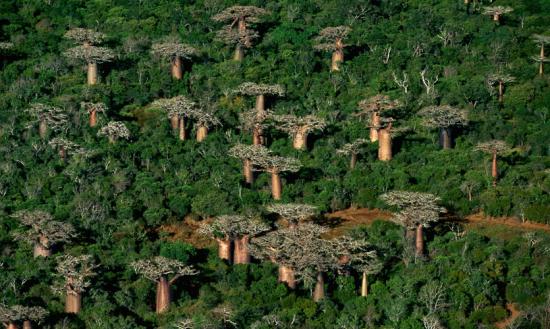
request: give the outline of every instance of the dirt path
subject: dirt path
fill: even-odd
[[[509,304],[506,304],[506,308],[510,313],[509,317],[499,322],[495,323],[495,326],[500,329],[504,329],[509,325],[515,321],[522,313],[522,312],[518,310],[516,305],[511,303],[507,303]]]

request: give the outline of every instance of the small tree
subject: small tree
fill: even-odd
[[[265,147],[261,145],[253,145],[237,144],[230,149],[228,154],[233,157],[243,160],[243,175],[247,184],[252,184],[254,180],[253,168],[252,163],[252,159],[262,157],[268,156],[271,152]]]
[[[116,121],[111,121],[105,126],[101,128],[98,132],[97,136],[107,136],[110,144],[114,144],[119,138],[129,139],[130,133],[124,123]]]
[[[364,145],[366,145],[369,141],[366,139],[359,138],[361,139],[356,139],[354,142],[343,145],[340,149],[336,150],[336,153],[341,155],[350,156],[351,156],[350,165],[350,169],[354,169],[356,165],[357,161],[358,154],[363,150]]]
[[[12,307],[11,308],[3,305],[0,305],[0,321],[4,326],[7,329],[17,329],[17,325],[16,323],[21,320],[21,316],[22,314]]]
[[[88,29],[76,28],[77,29],[72,29],[65,33],[65,37],[81,44],[81,45],[75,47],[67,50],[64,54],[66,57],[83,60],[88,64],[87,77],[87,81],[88,85],[92,85],[97,84],[98,76],[98,64],[112,61],[115,55],[111,49],[104,47],[99,47],[94,45],[102,43],[105,38],[105,34],[93,31]]]
[[[33,103],[30,108],[25,111],[36,119],[30,123],[29,126],[34,125],[37,121],[39,125],[39,136],[43,139],[45,139],[48,129],[55,131],[59,131],[66,123],[68,118],[64,110],[58,107],[53,106],[40,103]]]
[[[265,138],[263,134],[264,129],[269,126],[266,122],[271,115],[271,111],[258,112],[254,109],[247,111],[239,114],[239,118],[241,123],[242,130],[252,132],[252,139],[253,145],[260,146],[266,144]]]
[[[325,28],[319,32],[319,36],[314,40],[318,43],[314,47],[314,49],[322,51],[332,51],[331,67],[331,71],[339,71],[339,63],[344,61],[344,54],[343,50],[346,45],[342,42],[348,35],[351,31],[351,28],[347,26],[340,26],[336,27],[329,27]]]
[[[299,117],[292,115],[274,115],[270,117],[276,124],[276,128],[288,133],[293,139],[293,146],[295,149],[302,150],[307,147],[307,137],[310,132],[314,130],[322,130],[326,127],[326,123],[323,119],[313,115],[308,115],[304,117]]]
[[[417,113],[422,117],[422,124],[429,129],[439,129],[440,135],[440,145],[445,149],[451,149],[453,144],[452,129],[454,127],[468,125],[468,113],[466,110],[460,109],[446,105],[442,105],[440,106],[429,106],[422,109]]]
[[[263,131],[263,121],[267,118],[268,114],[265,107],[265,96],[283,96],[285,92],[284,88],[277,84],[272,85],[264,84],[258,84],[250,82],[245,82],[234,90],[235,93],[250,96],[256,96],[255,111],[251,111],[242,116],[241,118],[246,128],[253,131],[253,144],[257,145],[264,144],[262,133]]]
[[[509,13],[513,11],[513,8],[505,6],[492,6],[488,7],[484,7],[484,13],[485,15],[489,15],[493,17],[493,21],[499,23],[502,15]]]
[[[79,313],[81,309],[81,298],[82,294],[91,284],[90,278],[96,274],[94,271],[97,266],[94,263],[91,255],[72,256],[71,255],[58,256],[58,264],[56,268],[60,279],[53,287],[54,292],[65,295],[65,313]]]
[[[548,62],[549,60],[545,55],[545,45],[546,45],[550,44],[550,36],[546,35],[535,34],[534,36],[533,34],[533,40],[540,48],[540,55],[538,56],[533,56],[532,59],[539,63],[539,75],[543,76],[544,72],[544,62]]]
[[[336,242],[340,251],[340,258],[342,265],[348,265],[358,272],[362,274],[361,289],[360,289],[362,297],[367,297],[368,293],[368,275],[372,275],[376,274],[382,270],[383,264],[378,257],[376,252],[368,241],[364,239],[355,239],[348,236],[345,236],[341,238],[337,238]]]
[[[475,150],[484,152],[492,155],[492,168],[491,173],[493,180],[493,186],[496,186],[498,177],[497,159],[498,155],[501,155],[511,150],[510,146],[506,142],[499,140],[492,140],[485,142],[479,143],[475,148]]]
[[[86,154],[85,150],[77,144],[71,141],[61,138],[55,137],[47,143],[54,149],[58,151],[59,156],[61,160],[65,160],[67,156],[74,155],[82,154]]]
[[[12,307],[16,313],[20,314],[20,317],[23,322],[23,329],[32,329],[32,322],[39,323],[47,316],[48,312],[44,308],[40,307],[31,307],[16,305]]]
[[[268,155],[264,156],[258,156],[252,159],[252,165],[257,166],[259,170],[267,172],[271,174],[271,187],[272,195],[275,200],[281,200],[282,191],[280,173],[287,171],[292,172],[296,172],[300,169],[301,165],[300,161],[293,158],[289,158],[273,155]]]
[[[209,128],[216,125],[221,125],[221,122],[214,114],[203,109],[197,109],[191,113],[192,117],[196,120],[197,127],[196,132],[196,141],[201,142],[207,137]]]
[[[504,98],[504,90],[505,84],[507,84],[511,83],[515,81],[515,78],[513,76],[505,74],[495,73],[497,74],[492,74],[488,76],[487,81],[488,85],[492,88],[496,85],[498,89],[498,101],[503,104]]]
[[[152,106],[160,108],[166,112],[170,120],[172,129],[179,129],[178,136],[181,141],[186,139],[185,123],[185,119],[191,117],[196,109],[196,103],[190,100],[183,96],[177,96],[172,98],[166,99],[159,99],[153,102]]]
[[[269,212],[276,213],[288,222],[288,227],[294,228],[300,223],[313,217],[319,213],[317,207],[311,205],[290,203],[291,204],[276,204],[268,205],[266,208]]]
[[[15,238],[33,245],[34,251],[34,257],[47,257],[51,255],[51,248],[55,245],[60,243],[69,241],[76,236],[76,232],[72,225],[65,223],[53,220],[52,216],[48,213],[40,210],[30,211],[23,210],[15,213],[12,216],[20,221],[23,225],[28,227],[27,231],[15,233]]]
[[[392,217],[393,221],[405,227],[406,230],[411,231],[416,230],[416,254],[419,258],[424,254],[423,227],[429,227],[433,223],[439,221],[439,214],[446,211],[446,209],[438,205],[440,198],[432,194],[419,192],[397,191],[393,191],[382,195],[381,199],[389,205],[398,207],[401,210]]]
[[[253,6],[233,6],[226,9],[212,17],[213,20],[219,22],[230,22],[230,25],[225,27],[217,33],[217,38],[221,41],[229,45],[235,45],[235,51],[234,60],[241,61],[244,56],[243,48],[248,48],[252,47],[252,40],[258,38],[259,34],[255,31],[249,28],[248,24],[260,22],[260,17],[268,14],[268,12],[264,9]]]
[[[177,260],[167,258],[160,256],[156,256],[151,259],[134,261],[131,265],[135,272],[142,274],[143,276],[157,284],[156,303],[156,313],[159,314],[168,310],[171,301],[170,290],[170,286],[178,279],[183,276],[189,276],[198,274],[198,271],[194,270],[192,266],[189,266]]]
[[[89,116],[89,126],[94,128],[97,124],[97,114],[100,113],[105,113],[107,109],[107,107],[104,103],[100,102],[96,103],[90,102],[81,102],[81,108],[82,110],[87,112]]]
[[[157,56],[169,59],[171,64],[171,73],[173,78],[177,80],[181,80],[183,76],[183,67],[182,60],[185,59],[190,60],[194,56],[198,55],[199,51],[195,48],[187,44],[181,43],[175,38],[169,38],[162,42],[156,43],[152,45],[151,53]]]
[[[363,100],[359,102],[358,106],[361,111],[355,115],[367,119],[367,121],[370,125],[370,138],[371,142],[378,141],[378,130],[380,126],[380,118],[383,113],[389,111],[393,110],[399,107],[400,103],[395,100],[391,100],[388,96],[379,94]]]

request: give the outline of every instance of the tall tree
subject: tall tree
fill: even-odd
[[[280,215],[283,219],[287,221],[288,226],[292,228],[296,227],[300,223],[312,218],[313,217],[318,214],[318,210],[315,206],[304,204],[288,203],[290,204],[273,204],[266,206],[266,210],[273,213]]]
[[[510,151],[511,147],[505,142],[500,140],[490,140],[492,141],[483,142],[476,145],[475,150],[484,152],[492,155],[492,166],[491,173],[493,180],[493,186],[497,185],[498,174],[497,159],[498,156]]]
[[[98,132],[97,136],[104,136],[108,137],[109,143],[114,144],[117,140],[122,138],[129,139],[130,133],[128,129],[123,122],[115,121],[111,121],[105,126],[101,128]]]
[[[319,36],[314,39],[318,43],[313,47],[317,50],[324,51],[332,51],[331,67],[331,71],[340,71],[339,64],[344,61],[344,51],[345,45],[343,41],[348,35],[351,31],[351,28],[347,26],[339,26],[335,27],[329,27],[325,28],[319,32]]]
[[[143,276],[157,284],[156,303],[156,313],[159,314],[167,311],[170,305],[171,301],[170,287],[175,281],[183,276],[189,276],[198,274],[198,271],[180,261],[159,256],[157,256],[150,259],[134,261],[131,265],[135,272],[142,274]]]
[[[345,266],[349,266],[361,274],[362,276],[360,292],[362,297],[367,297],[368,293],[368,276],[376,274],[382,270],[383,265],[372,245],[365,239],[355,239],[349,236],[345,236],[337,238],[336,242],[338,246],[340,256],[341,264]]]
[[[21,314],[17,310],[12,307],[8,307],[0,304],[0,323],[2,323],[6,329],[17,329],[17,322],[21,320]]]
[[[88,29],[78,28],[74,28],[65,33],[65,38],[70,39],[81,45],[68,49],[64,54],[66,57],[83,60],[87,63],[88,67],[87,74],[87,81],[88,85],[93,85],[97,84],[98,78],[98,64],[112,61],[115,56],[113,51],[110,48],[95,46],[102,43],[106,37],[105,34]]]
[[[539,63],[539,75],[543,76],[544,72],[544,62],[548,62],[549,60],[550,59],[546,58],[545,51],[545,45],[546,45],[550,44],[550,36],[548,35],[544,35],[537,34],[533,35],[533,40],[540,48],[540,55],[538,56],[533,56],[532,59]]]
[[[33,103],[30,108],[25,111],[35,118],[35,120],[29,123],[29,127],[35,124],[35,122],[38,122],[39,128],[39,136],[43,139],[45,139],[49,128],[54,131],[60,131],[67,122],[68,118],[64,110],[58,107],[53,106],[40,103]]]
[[[32,329],[32,322],[39,323],[45,318],[48,313],[44,308],[36,306],[32,307],[16,305],[12,307],[19,315],[20,313],[20,318],[23,322],[23,329]]]
[[[354,115],[361,117],[366,118],[370,126],[370,138],[371,142],[375,142],[379,139],[378,135],[379,135],[378,131],[380,128],[380,118],[383,113],[389,111],[393,110],[399,107],[400,103],[396,100],[389,99],[389,96],[379,94],[362,100],[358,104],[358,106],[361,111]]]
[[[424,255],[424,245],[423,228],[428,227],[433,223],[439,221],[439,214],[447,210],[437,204],[441,198],[429,193],[402,191],[393,191],[382,195],[381,199],[389,205],[398,207],[400,210],[392,218],[397,224],[404,226],[406,230],[411,231],[416,230],[415,247],[416,245],[416,255],[420,257]]]
[[[336,153],[339,154],[351,157],[350,162],[349,168],[353,170],[356,166],[357,160],[359,154],[363,149],[364,145],[366,145],[369,141],[365,139],[360,138],[351,143],[344,144],[341,148],[336,150]]]
[[[218,254],[219,258],[230,263],[233,261],[232,244],[239,230],[238,222],[243,218],[239,215],[223,215],[221,216],[217,216],[210,224],[203,224],[199,230],[199,233],[209,236],[215,239],[218,245]]]
[[[265,144],[262,134],[263,130],[263,126],[262,123],[267,116],[267,113],[265,105],[265,96],[284,96],[285,92],[284,88],[277,84],[270,85],[268,84],[258,84],[250,82],[245,82],[234,90],[235,93],[250,96],[256,96],[255,111],[251,111],[244,116],[242,118],[244,122],[253,132],[253,144],[257,145],[261,144]]]
[[[21,240],[33,245],[34,251],[33,250],[34,257],[46,257],[50,256],[52,252],[51,248],[55,245],[63,242],[67,242],[76,237],[76,232],[71,224],[55,221],[49,213],[38,210],[31,211],[23,210],[11,215],[28,228],[22,232],[18,232],[14,234],[16,239]]]
[[[506,6],[489,6],[484,8],[484,13],[485,15],[489,15],[493,17],[493,21],[500,23],[501,16],[502,16],[513,11],[513,8]]]
[[[280,200],[282,195],[282,188],[280,174],[282,172],[288,171],[289,172],[296,172],[300,169],[301,165],[300,161],[296,159],[292,158],[283,157],[274,155],[264,155],[260,156],[256,156],[252,161],[252,165],[257,167],[259,170],[267,172],[271,174],[271,186],[272,196],[274,200]]]
[[[198,50],[190,45],[182,43],[175,37],[171,37],[163,41],[153,44],[152,47],[151,53],[157,56],[169,59],[171,64],[171,73],[173,78],[177,80],[181,80],[183,76],[183,59],[190,60],[194,56],[198,55]]]
[[[228,153],[231,156],[243,160],[243,175],[247,184],[252,184],[254,181],[253,167],[252,163],[253,159],[268,156],[271,152],[265,147],[261,145],[253,145],[237,144],[231,148]]]
[[[166,112],[170,121],[172,129],[178,129],[178,136],[179,140],[184,140],[188,137],[186,136],[185,123],[185,119],[191,117],[196,110],[196,103],[183,96],[177,96],[172,98],[166,99],[159,99],[150,104],[154,107],[158,107]]]
[[[440,135],[440,145],[445,149],[451,149],[453,144],[452,128],[460,126],[464,126],[468,124],[468,113],[466,110],[460,109],[447,105],[442,105],[438,106],[429,106],[422,109],[417,113],[422,117],[422,124],[426,127],[432,129],[439,129]]]
[[[210,111],[203,107],[201,107],[192,112],[191,115],[196,121],[197,128],[196,129],[196,140],[201,143],[207,136],[210,128],[217,125],[221,125],[221,121]]]
[[[94,271],[97,266],[94,263],[91,255],[72,256],[71,254],[57,257],[58,263],[56,268],[59,279],[52,288],[56,293],[65,295],[65,313],[79,313],[81,309],[81,303],[82,294],[91,284],[90,278],[96,274]]]
[[[264,9],[253,6],[232,6],[213,16],[212,19],[218,22],[227,22],[231,23],[218,31],[217,38],[226,44],[236,46],[235,51],[234,60],[238,61],[242,61],[244,54],[243,48],[251,48],[253,40],[259,37],[258,32],[250,28],[249,25],[258,23],[261,21],[260,17],[267,15],[269,12]]]
[[[81,102],[81,109],[89,114],[89,126],[94,128],[97,124],[97,114],[100,113],[105,113],[107,109],[107,107],[104,103],[100,102],[95,103],[93,102]]]
[[[504,101],[504,91],[505,85],[511,83],[515,81],[515,79],[513,76],[506,74],[496,73],[488,76],[487,81],[490,87],[496,86],[498,90],[498,101],[501,103],[505,102]]]
[[[292,115],[272,115],[271,119],[276,123],[275,128],[283,131],[289,134],[293,140],[293,147],[299,150],[303,150],[307,148],[307,137],[310,132],[314,130],[323,130],[326,126],[325,120],[314,115],[308,115],[303,117],[299,117]]]

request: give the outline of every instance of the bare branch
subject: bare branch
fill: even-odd
[[[94,31],[90,29],[78,28],[73,28],[65,33],[64,36],[65,38],[70,39],[78,43],[82,44],[86,43],[91,44],[100,44],[105,40],[106,36],[105,34],[100,32]]]
[[[102,63],[109,62],[113,60],[115,56],[114,52],[110,49],[105,47],[89,46],[76,46],[65,51],[64,56],[71,58],[83,60],[89,63]]]
[[[217,14],[212,17],[213,20],[219,22],[232,22],[240,19],[245,21],[248,23],[256,23],[260,21],[260,17],[270,13],[265,9],[253,6],[233,6],[223,10],[223,11]]]
[[[23,210],[11,215],[29,228],[24,232],[19,232],[14,234],[15,238],[29,243],[33,245],[40,244],[45,248],[49,248],[54,245],[61,242],[67,242],[76,237],[77,235],[75,230],[71,224],[55,221],[49,213],[39,210],[31,211]]]
[[[172,59],[176,57],[184,58],[189,59],[194,56],[198,55],[199,51],[195,48],[187,44],[182,43],[176,38],[170,38],[162,42],[156,43],[152,45],[151,53],[155,55],[164,57]]]
[[[170,259],[162,256],[156,256],[151,259],[145,260],[132,261],[131,266],[134,270],[134,271],[141,274],[148,279],[157,282],[162,278],[171,275],[173,277],[168,281],[173,282],[178,278],[184,276],[198,275],[198,271],[191,266],[185,265],[184,263],[174,259]]]
[[[251,96],[265,95],[269,95],[284,96],[285,92],[284,88],[278,84],[268,85],[270,84],[258,84],[250,82],[243,83],[233,91],[234,93]]]
[[[511,147],[505,142],[501,140],[492,140],[490,141],[484,142],[477,144],[474,150],[492,154],[493,153],[502,154],[510,151]]]
[[[121,138],[128,139],[129,139],[130,135],[130,133],[124,123],[116,121],[112,121],[107,124],[107,125],[103,127],[99,130],[97,135],[100,136],[106,136],[113,140],[116,140]]]
[[[417,113],[423,118],[422,123],[425,126],[429,128],[446,128],[456,126],[464,126],[468,124],[468,113],[466,110],[460,109],[446,105],[439,106],[429,106],[422,109]]]
[[[98,267],[94,263],[91,255],[72,256],[71,254],[57,257],[58,263],[56,269],[61,280],[57,285],[52,288],[56,293],[80,294],[92,284],[89,278],[97,274],[93,271]]]
[[[437,204],[441,198],[429,193],[402,191],[393,191],[382,195],[380,198],[389,205],[399,207],[401,210],[393,216],[393,220],[397,223],[404,226],[409,229],[415,228],[417,225],[421,225],[428,228],[432,222],[437,222],[439,219],[439,214],[447,210]]]

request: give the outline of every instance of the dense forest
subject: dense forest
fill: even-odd
[[[0,11],[0,321],[7,328],[258,328],[394,328],[407,329],[550,328],[550,153],[550,56],[550,0],[315,0],[247,1],[213,0],[1,0]],[[366,223],[351,224],[333,213],[366,208],[376,215]],[[518,226],[471,226],[464,219],[474,214],[480,218],[506,217]],[[524,229],[524,222],[541,229]]]

